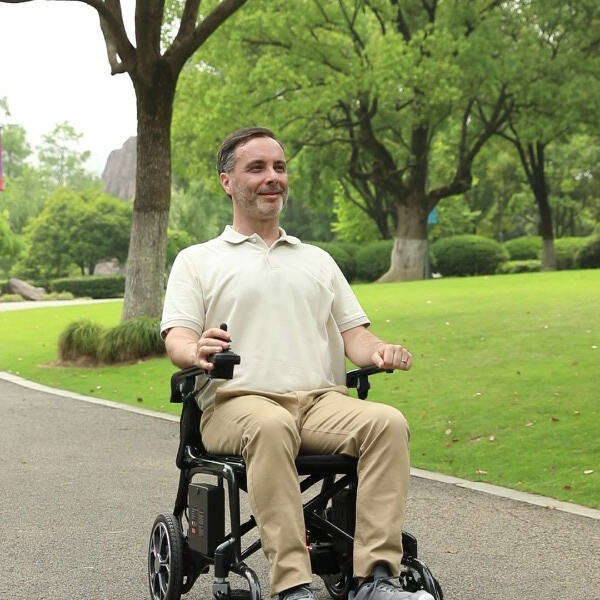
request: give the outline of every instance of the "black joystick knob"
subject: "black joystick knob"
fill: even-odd
[[[212,379],[233,379],[233,374],[234,366],[240,364],[241,360],[240,356],[230,350],[225,350],[211,356],[210,361],[213,363],[214,367],[211,371],[207,371],[207,376]],[[221,323],[220,327],[223,331],[227,331],[227,323]]]

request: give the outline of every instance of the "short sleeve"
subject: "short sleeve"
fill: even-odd
[[[339,330],[341,333],[355,327],[362,325],[370,325],[370,321],[360,304],[348,282],[339,267],[330,256],[332,272],[332,284],[334,296],[332,308],[332,313]]]
[[[186,327],[192,329],[201,335],[204,330],[205,318],[205,307],[200,275],[194,264],[189,248],[179,253],[174,262],[168,279],[160,328],[161,334],[174,327]]]

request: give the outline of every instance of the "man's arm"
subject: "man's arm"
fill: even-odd
[[[174,365],[181,368],[185,368],[196,365],[206,370],[213,370],[213,364],[208,361],[208,357],[218,352],[228,349],[230,345],[230,336],[227,332],[218,328],[209,329],[200,336],[195,330],[185,327],[175,327],[166,331],[165,344],[168,355]]]
[[[345,331],[341,334],[344,342],[345,354],[353,363],[360,367],[368,366],[374,363],[378,368],[408,370],[412,367],[412,354],[404,346],[387,343],[380,339],[369,331],[365,326],[358,326]]]

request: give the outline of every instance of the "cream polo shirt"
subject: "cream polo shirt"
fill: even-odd
[[[280,238],[269,248],[257,233],[246,237],[228,226],[218,238],[182,250],[175,260],[168,280],[161,326],[161,334],[174,327],[187,327],[199,333],[226,322],[232,339],[232,349],[241,356],[241,364],[235,367],[233,380],[211,381],[203,390],[199,399],[203,409],[212,402],[217,387],[280,393],[309,390],[345,384],[345,362],[342,332],[360,325],[368,325],[369,321],[340,269],[328,253],[318,247],[306,244],[280,230]]]

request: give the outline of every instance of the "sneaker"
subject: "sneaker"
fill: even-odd
[[[415,592],[404,591],[392,584],[392,581],[397,580],[397,577],[384,577],[372,580],[367,580],[359,587],[357,591],[351,591],[348,596],[349,600],[434,600],[433,596],[424,590],[419,590]]]
[[[316,600],[316,598],[309,586],[305,585],[297,586],[284,591],[279,594],[279,600]]]

